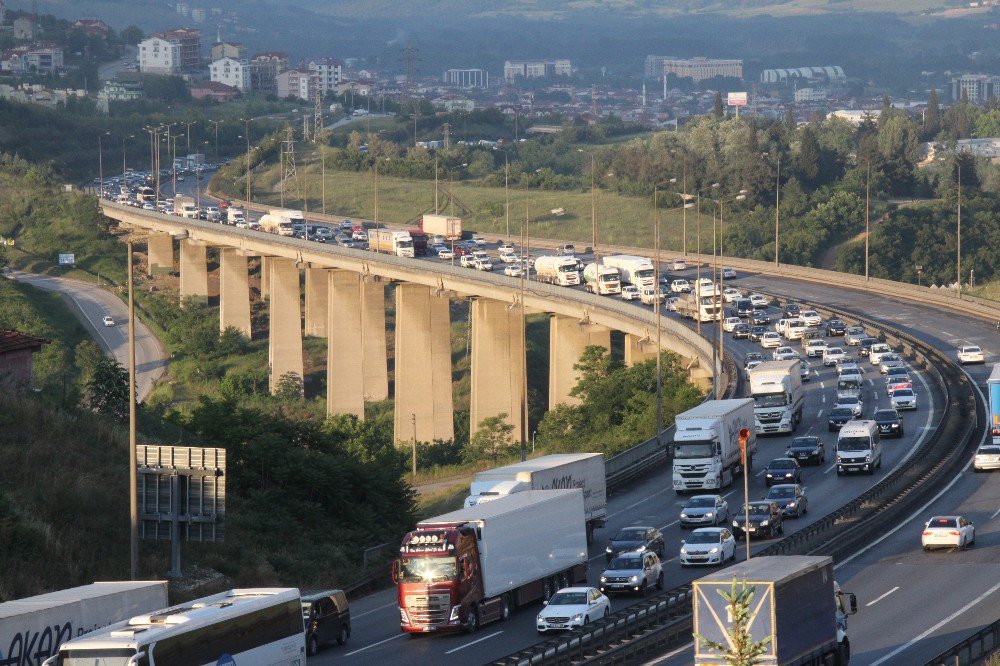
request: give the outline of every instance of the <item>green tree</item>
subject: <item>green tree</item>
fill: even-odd
[[[793,131],[796,129],[797,125],[795,118],[794,110],[792,106],[788,106],[786,109],[785,118],[785,124],[788,130]]]
[[[715,96],[713,112],[715,117],[720,120],[724,115],[724,109],[721,91],[717,91]]]
[[[300,400],[303,396],[303,392],[304,386],[302,377],[294,372],[290,371],[285,373],[279,378],[275,388],[274,394],[277,399],[287,402]]]
[[[805,184],[815,184],[820,173],[820,165],[821,149],[815,132],[812,127],[807,126],[802,130],[799,150],[795,160],[796,170]]]
[[[80,378],[84,385],[88,384],[94,376],[96,370],[104,356],[97,344],[92,339],[86,339],[79,343],[74,350],[74,363],[80,374]]]
[[[936,89],[932,89],[930,93],[928,104],[924,116],[924,137],[929,140],[936,136],[940,129],[941,120],[940,113],[939,102]]]
[[[728,608],[727,615],[732,619],[728,628],[727,645],[710,640],[696,633],[694,635],[697,641],[705,647],[718,652],[728,666],[753,666],[760,663],[760,657],[766,652],[771,640],[770,636],[759,641],[755,640],[750,630],[750,625],[753,619],[752,601],[755,595],[755,587],[747,585],[745,580],[739,583],[734,578],[729,591],[717,590],[718,594],[727,602]]]
[[[996,110],[991,110],[979,116],[975,123],[975,129],[973,133],[975,138],[987,138],[1000,137],[1000,111]]]
[[[87,384],[88,394],[87,403],[89,408],[100,414],[107,416],[121,423],[127,422],[129,415],[129,375],[127,370],[115,360],[102,356],[94,368],[93,375]]]
[[[508,414],[503,413],[496,416],[486,418],[480,422],[467,447],[468,459],[476,461],[488,460],[495,462],[501,458],[514,453],[516,448],[512,438],[514,426],[506,421]]]
[[[137,45],[144,37],[144,33],[142,29],[134,25],[130,25],[122,30],[119,35],[121,42],[128,45]]]
[[[5,268],[9,265],[9,257],[7,247],[6,245],[0,244],[0,271]]]

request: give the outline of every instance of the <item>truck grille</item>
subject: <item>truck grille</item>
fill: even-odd
[[[413,624],[443,624],[449,619],[450,603],[450,596],[446,594],[432,594],[430,595],[409,595],[405,596],[406,609]]]
[[[782,413],[769,413],[765,414],[757,414],[757,420],[763,423],[775,423],[780,422],[782,417]]]

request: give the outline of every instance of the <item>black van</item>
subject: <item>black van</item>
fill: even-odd
[[[349,609],[345,593],[340,590],[321,590],[319,591],[306,591],[301,594],[301,603],[307,654],[311,656],[316,654],[320,646],[336,641],[337,645],[344,645],[351,634]]]

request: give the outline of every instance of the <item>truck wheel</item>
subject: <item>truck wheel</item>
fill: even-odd
[[[476,605],[471,605],[467,612],[464,629],[465,633],[473,633],[477,630],[479,623],[479,613]]]
[[[837,653],[838,661],[838,666],[849,666],[851,652],[849,640],[845,638],[845,639],[840,645]]]
[[[503,594],[501,601],[501,613],[500,620],[505,623],[509,618],[512,611],[511,607],[511,603],[509,594]]]

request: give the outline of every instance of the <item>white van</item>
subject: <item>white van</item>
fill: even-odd
[[[846,423],[839,432],[836,452],[837,458],[837,474],[842,475],[848,472],[861,471],[874,474],[875,470],[881,467],[882,455],[878,426],[874,420],[857,420]]]
[[[804,321],[792,318],[794,319],[788,319],[783,331],[784,337],[788,340],[802,339],[804,333],[808,327]]]

